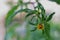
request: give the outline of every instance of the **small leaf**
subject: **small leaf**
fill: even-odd
[[[46,22],[50,21],[55,13],[54,11],[53,13],[49,15],[46,21],[48,21]]]
[[[35,13],[30,13],[26,15],[26,18],[34,14]]]
[[[28,13],[32,11],[31,9],[24,9],[23,11]]]
[[[26,12],[29,13],[24,17],[26,18],[36,13],[38,11],[34,10],[31,10]]]
[[[45,11],[44,8],[41,3],[38,3],[38,5],[42,11]]]
[[[42,15],[42,21],[46,20],[46,18],[44,14],[40,14]]]

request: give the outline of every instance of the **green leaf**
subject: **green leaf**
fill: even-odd
[[[38,18],[35,17],[37,16],[34,16],[27,22],[32,25],[37,25],[38,23]]]
[[[38,2],[38,4],[35,8],[41,9],[42,12],[45,12],[45,10],[41,3]]]
[[[13,17],[12,18],[13,14],[15,17],[14,13],[18,7],[20,5],[15,5],[17,6],[12,7],[11,11],[10,9],[9,12],[7,14],[5,23],[7,23],[5,25],[7,26],[11,21]]]
[[[29,10],[31,11],[27,11],[27,15],[24,17],[27,18],[32,15],[36,14],[37,11],[35,10]]]
[[[26,18],[34,14],[35,13],[28,13],[26,16]]]
[[[53,1],[59,4],[60,4],[60,0],[51,0],[49,1]]]
[[[46,19],[46,15],[42,14],[41,13],[42,17],[42,21],[45,21]]]
[[[8,13],[6,17],[6,23],[5,21],[7,27],[11,22],[13,18],[17,13],[25,11],[23,12],[31,12],[31,10],[29,9],[21,9],[16,12],[15,12],[18,7],[19,6],[14,6]]]
[[[51,27],[50,23],[46,23],[45,21],[44,26],[44,30],[42,30],[43,34],[45,38],[45,40],[52,40],[50,33],[51,29],[50,27]]]
[[[44,28],[43,33],[46,39],[47,40],[51,40],[50,33],[50,24],[46,23],[44,23]]]
[[[26,18],[36,13],[38,11],[34,10],[27,11],[28,14],[27,14],[25,18]]]
[[[28,13],[32,11],[31,9],[21,9],[16,12],[14,13],[16,14],[20,12],[24,12]]]
[[[44,8],[41,3],[38,3],[38,5],[42,11],[45,11]]]
[[[46,22],[50,21],[55,13],[54,11],[53,13],[49,15],[46,21],[48,21]]]
[[[18,1],[21,5],[23,2],[22,0],[18,0]]]

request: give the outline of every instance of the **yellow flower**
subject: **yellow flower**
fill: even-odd
[[[44,27],[43,24],[38,24],[37,27],[37,29],[42,29],[43,31]]]

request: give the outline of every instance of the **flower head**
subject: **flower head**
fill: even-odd
[[[43,31],[44,27],[43,24],[38,24],[37,29],[42,29]]]

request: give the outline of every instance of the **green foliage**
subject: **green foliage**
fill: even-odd
[[[26,16],[26,18],[34,14],[34,11],[33,13],[34,10],[32,10],[29,12],[28,13]]]
[[[29,21],[28,23],[32,25],[37,25],[38,23],[38,18],[37,20],[36,16],[33,16]]]
[[[53,1],[59,4],[60,4],[60,0],[51,0],[49,1]]]
[[[10,24],[11,21],[15,15],[14,13],[17,9],[19,5],[17,5],[13,7],[12,8],[7,14],[6,19],[6,26]]]
[[[19,4],[18,4],[12,8],[8,13],[6,17],[6,22],[5,23],[6,23],[6,28],[9,28],[8,32],[6,34],[8,34],[8,32],[13,34],[13,32],[16,29],[16,24],[14,26],[11,27],[9,27],[10,24],[12,21],[15,15],[21,12],[26,12],[27,15],[25,16],[25,18],[29,18],[29,20],[28,20],[28,24],[31,24],[31,25],[35,26],[33,30],[31,30],[33,32],[36,31],[37,29],[41,29],[42,33],[44,36],[46,40],[49,40],[50,39],[50,24],[49,24],[49,21],[50,21],[55,13],[54,11],[52,14],[49,15],[46,15],[45,10],[41,3],[40,4],[38,0],[35,1],[37,2],[38,5],[36,7],[34,7],[35,9],[34,10],[27,8],[23,9],[23,5],[25,5],[27,7],[27,4],[29,4],[29,2],[27,2],[27,4],[22,2],[22,0],[19,0]],[[17,10],[19,6],[20,7],[21,6],[21,9],[20,10]],[[17,40],[19,40],[19,35]],[[29,16],[32,18],[29,18]],[[39,25],[40,23],[41,25]],[[29,29],[27,30],[28,31]],[[37,8],[37,10],[36,9]],[[42,11],[40,12],[40,11]],[[30,32],[28,34],[30,33]],[[11,37],[13,37],[11,36]],[[38,25],[39,25],[39,26]],[[41,28],[40,28],[41,27]],[[43,29],[42,28],[43,28]],[[6,31],[7,31],[7,30]],[[7,35],[6,35],[7,36]],[[7,40],[7,39],[6,40]]]
[[[50,24],[46,23],[44,24],[45,26],[44,32],[46,37],[47,37],[46,40],[49,40],[47,39],[51,40],[50,35]]]
[[[46,22],[50,21],[55,13],[54,11],[53,13],[49,15],[46,21],[48,21]]]

